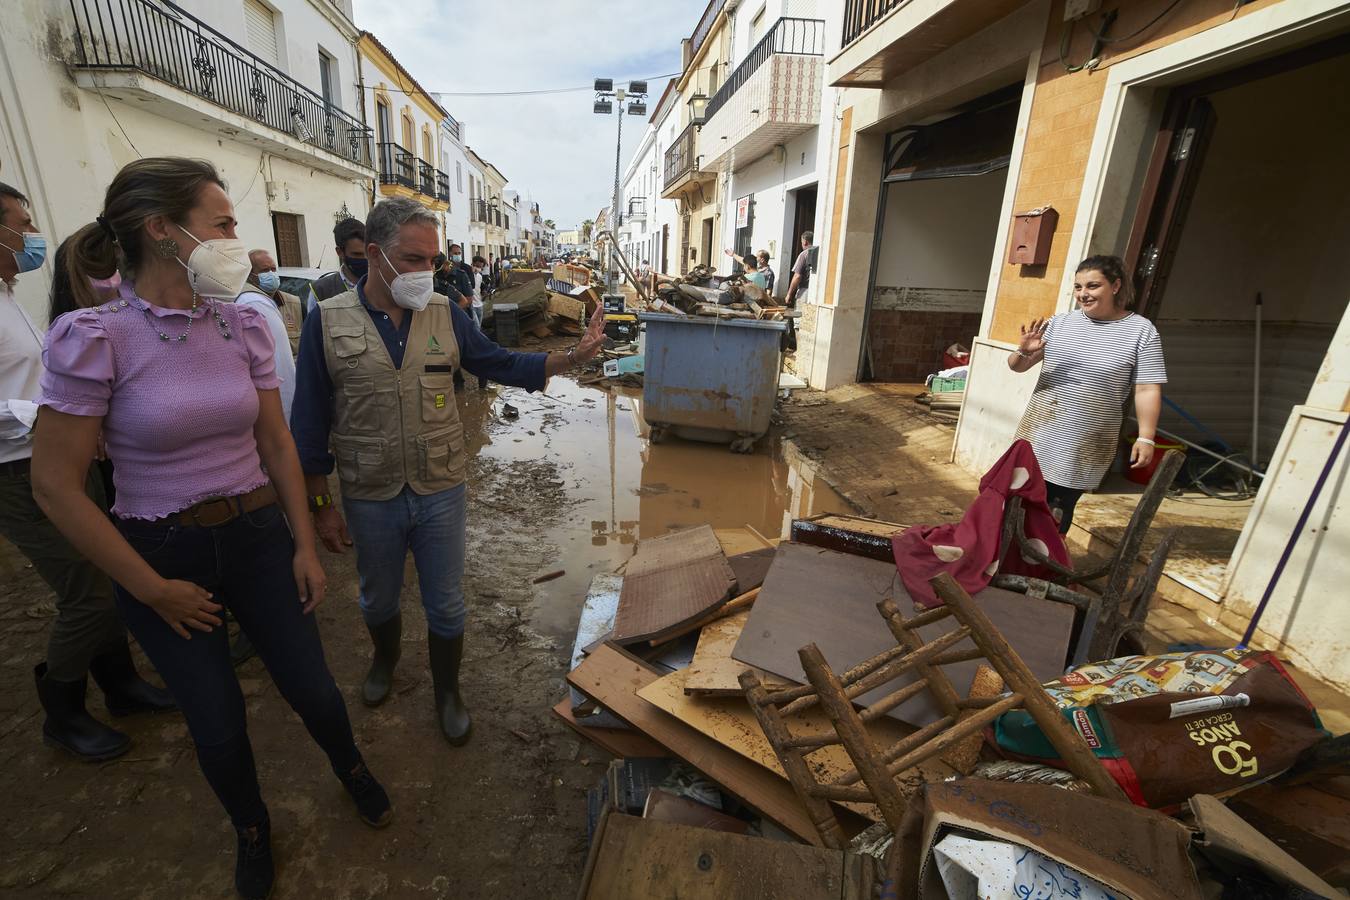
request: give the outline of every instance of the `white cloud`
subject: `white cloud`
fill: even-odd
[[[645,3],[589,2],[582,0],[506,0],[468,4],[443,0],[355,0],[356,25],[373,33],[429,92],[473,92],[529,90],[589,85],[595,77],[614,77],[616,81],[672,73],[680,68],[680,40],[690,35],[707,0],[659,0]],[[590,90],[546,95],[482,97],[442,96],[441,105],[467,126],[467,143],[510,178],[510,187],[540,202],[542,214],[566,228],[594,215],[612,196],[616,117],[594,115]],[[627,116],[624,122],[623,162],[626,166],[647,123],[645,117]],[[665,86],[663,79],[650,79],[648,104],[651,111]]]

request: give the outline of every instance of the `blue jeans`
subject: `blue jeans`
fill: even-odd
[[[419,495],[406,485],[398,496],[384,501],[344,499],[343,504],[350,533],[357,552],[361,610],[368,626],[377,627],[398,615],[407,553],[412,550],[429,631],[440,638],[454,638],[463,634],[465,625],[465,603],[461,584],[464,570],[466,511],[466,486],[461,484],[454,488],[427,495]]]
[[[279,505],[273,504],[214,528],[188,527],[169,521],[118,520],[119,531],[161,577],[193,582],[214,593],[214,600],[228,608],[253,644],[285,701],[295,710],[336,771],[349,772],[361,761],[343,699],[327,667],[314,615],[304,615],[292,569],[294,542]],[[152,609],[118,586],[115,599],[125,621],[181,708],[194,741],[202,771],[236,827],[254,826],[266,816],[246,727],[245,702],[231,660],[228,636],[224,625],[207,632],[192,631],[190,641],[181,637]]]

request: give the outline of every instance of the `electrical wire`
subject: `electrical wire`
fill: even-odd
[[[124,138],[138,158],[144,158],[112,110],[98,83],[98,75],[96,74],[91,80],[110,117],[112,118]]]
[[[531,96],[594,91],[593,85],[581,85],[583,86],[509,91],[488,91],[476,92],[454,91],[438,91],[428,90],[424,91],[425,95],[440,97],[498,97]],[[682,73],[677,72],[663,75],[648,76],[644,79],[627,79],[634,82],[638,80],[654,81],[676,77]],[[412,97],[412,92],[404,89],[400,77],[398,92]],[[365,90],[379,90],[378,85],[365,85]]]
[[[1114,44],[1131,40],[1143,34],[1160,22],[1183,2],[1183,0],[1174,0],[1169,5],[1145,25],[1129,35],[1109,38],[1100,33],[1089,24],[1088,29],[1101,44]]]

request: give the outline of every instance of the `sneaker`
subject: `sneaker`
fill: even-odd
[[[238,839],[235,880],[236,890],[239,896],[251,900],[264,900],[271,894],[274,877],[274,866],[270,842],[270,818],[265,817],[258,825],[247,828],[236,828]]]
[[[363,760],[349,773],[337,773],[340,780],[355,803],[360,819],[372,828],[383,828],[392,821],[393,810],[391,802],[385,790],[370,772]]]

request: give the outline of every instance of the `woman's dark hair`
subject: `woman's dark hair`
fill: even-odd
[[[65,268],[74,288],[91,280],[108,278],[119,269],[126,275],[134,274],[149,250],[143,226],[150,216],[163,215],[180,225],[186,222],[190,212],[197,205],[200,189],[208,184],[226,187],[214,166],[208,161],[174,157],[152,157],[131,162],[120,170],[109,185],[98,221],[85,226],[69,237],[69,259]]]
[[[1098,271],[1111,283],[1119,281],[1121,285],[1119,292],[1116,297],[1116,303],[1119,308],[1130,309],[1133,305],[1133,295],[1130,282],[1126,275],[1124,262],[1120,257],[1111,255],[1095,255],[1085,258],[1077,267],[1075,272],[1092,271]]]
[[[70,272],[71,248],[76,236],[72,236],[61,242],[54,253],[53,262],[53,280],[49,302],[49,323],[54,322],[60,316],[68,312],[97,305],[100,301],[88,279],[74,279]],[[112,271],[93,277],[106,278],[111,277]]]

